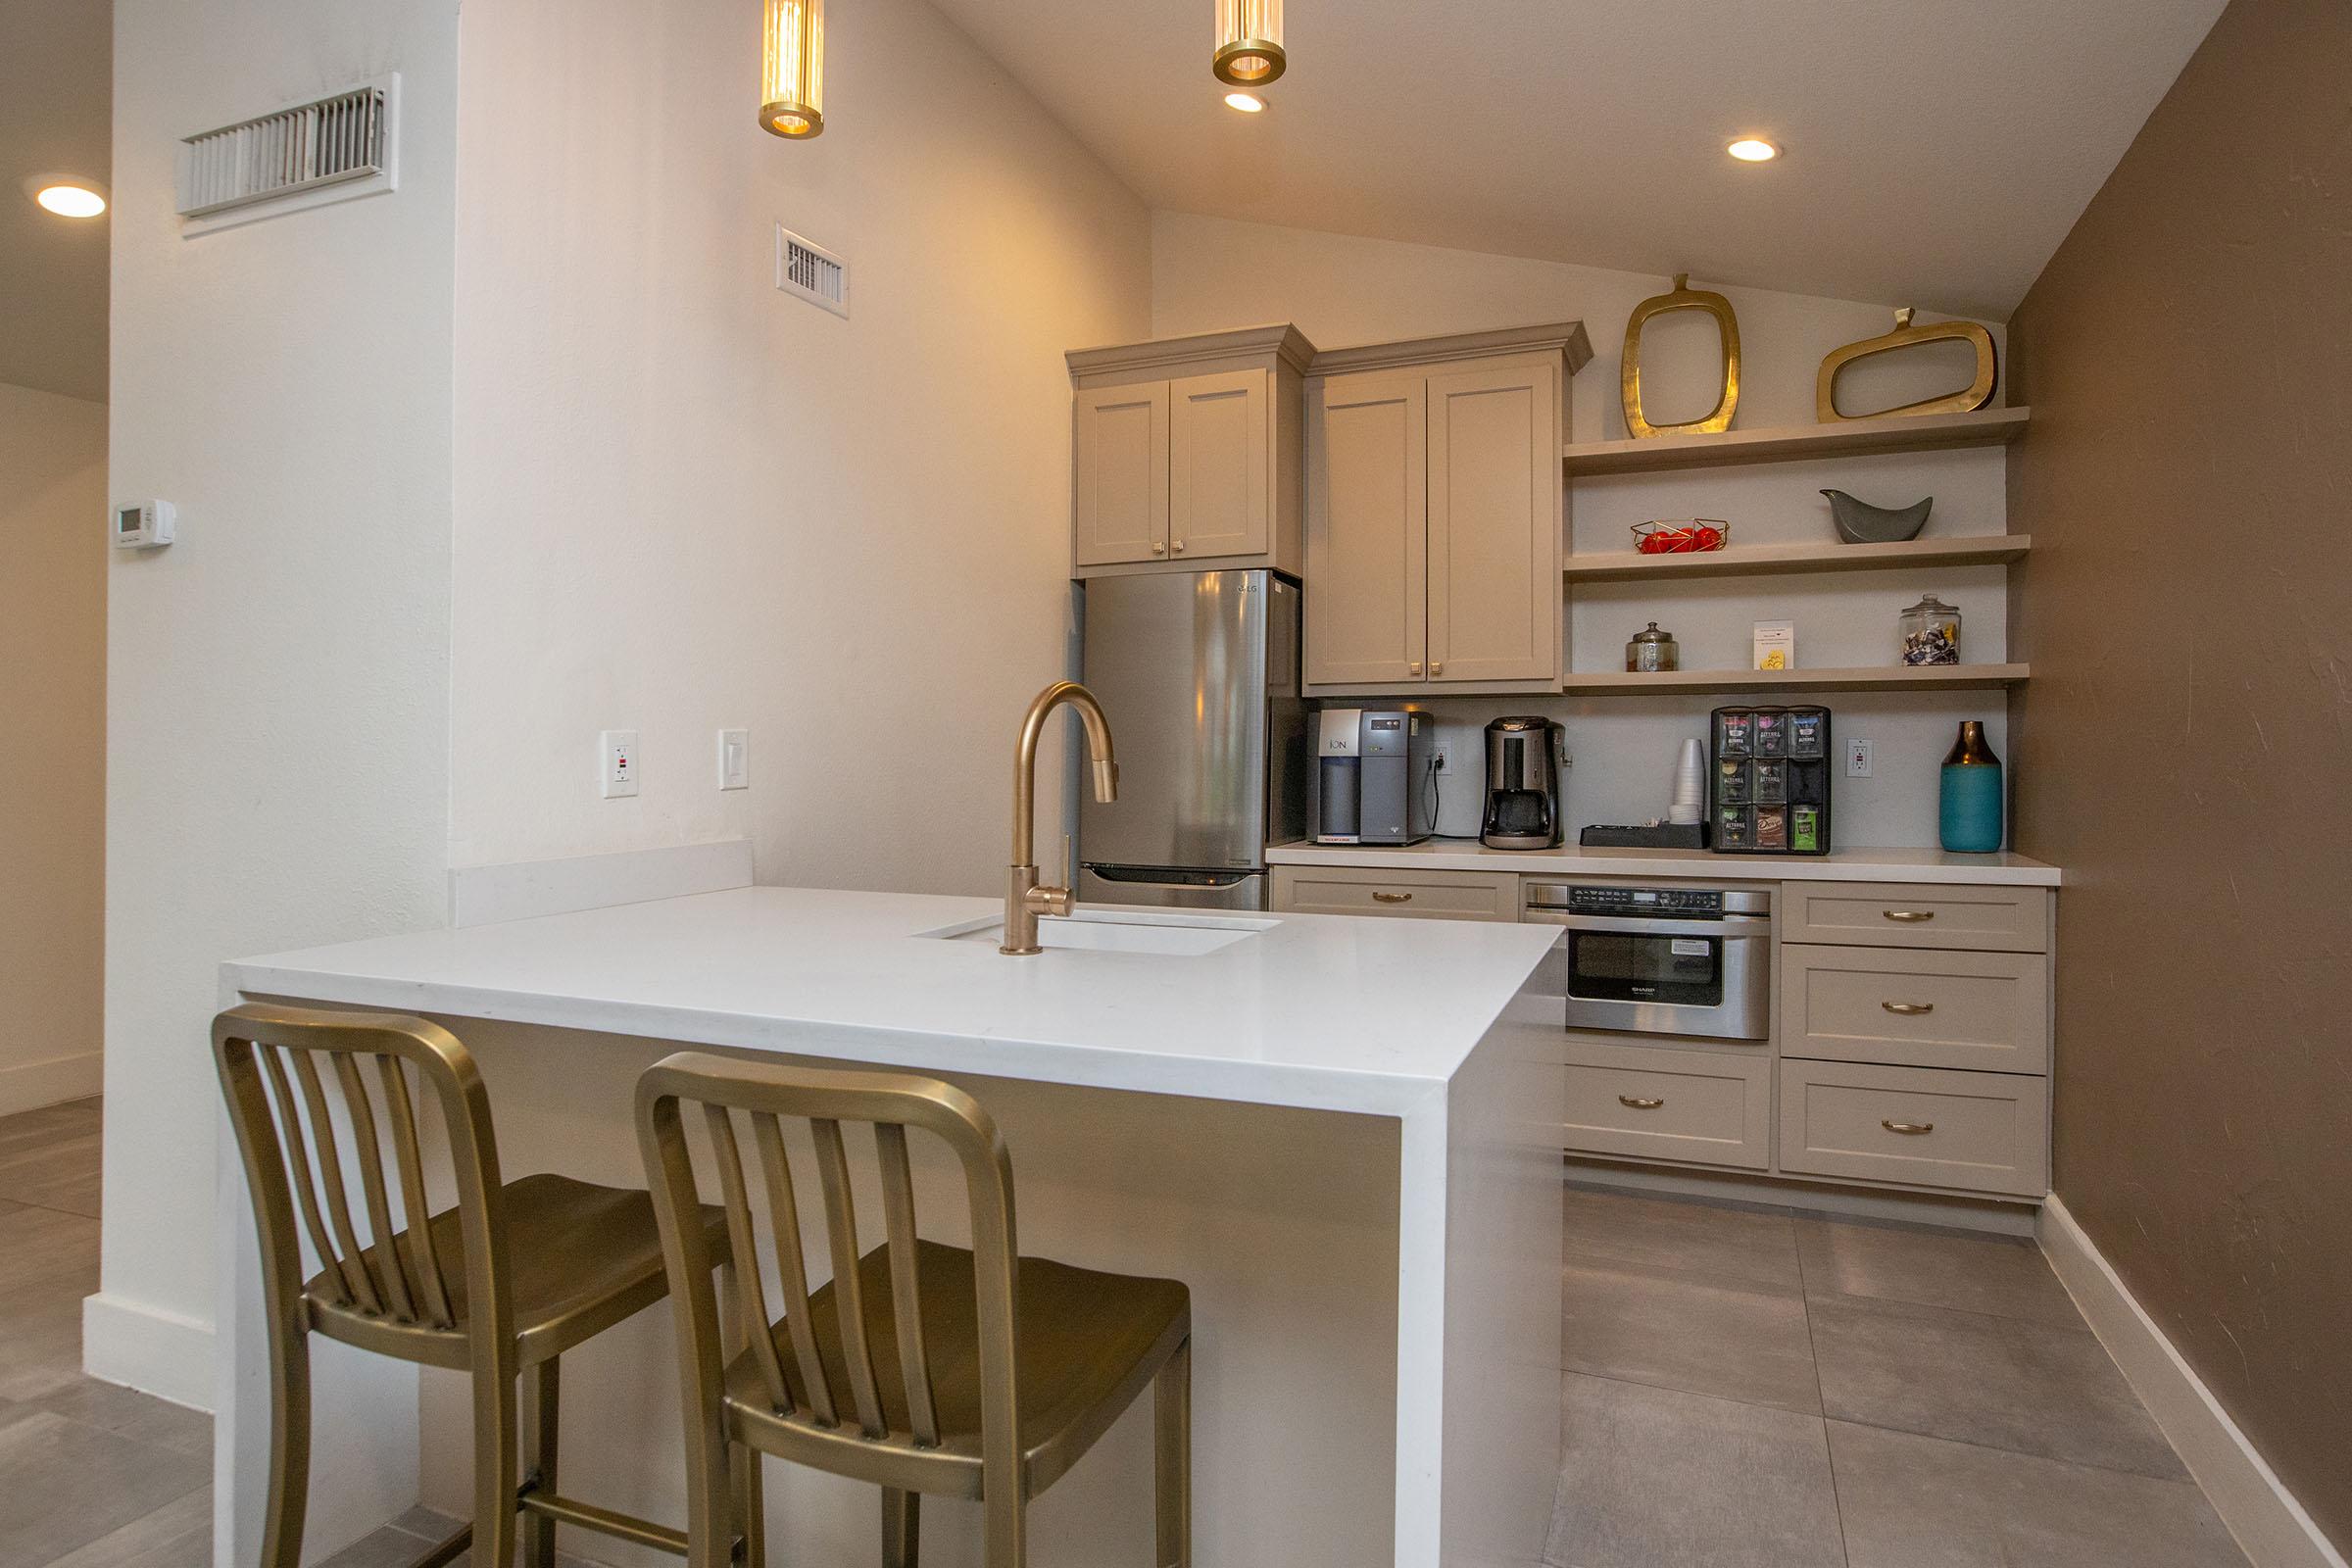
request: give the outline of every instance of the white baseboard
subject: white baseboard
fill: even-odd
[[[2097,1336],[2180,1456],[2255,1568],[2347,1568],[2346,1558],[2328,1539],[2136,1299],[2056,1195],[2044,1202],[2038,1234],[2040,1247]]]
[[[0,1068],[0,1117],[97,1095],[102,1091],[102,1053],[91,1051]]]
[[[529,861],[458,867],[449,872],[451,925],[462,928],[750,886],[754,878],[751,841],[739,839]]]
[[[210,1325],[173,1313],[100,1294],[83,1298],[83,1369],[92,1378],[128,1387],[197,1410],[212,1412],[217,1393],[214,1330]]]

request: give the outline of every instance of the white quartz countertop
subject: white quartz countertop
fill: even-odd
[[[1057,949],[1020,959],[1000,955],[991,942],[940,940],[920,933],[995,919],[1002,906],[980,899],[752,887],[529,919],[379,938],[224,962],[223,985],[244,994],[459,1017],[478,1017],[945,1071],[1376,1114],[1400,1114],[1448,1081],[1559,936],[1550,927],[1304,915],[1274,916],[1265,930],[1212,953],[1182,956]]]
[[[1532,874],[1644,877],[1661,879],[1899,882],[1947,884],[2059,886],[2060,868],[2015,854],[1956,855],[1935,850],[1896,848],[1836,850],[1825,856],[1723,855],[1704,850],[1582,848],[1573,845],[1545,851],[1488,850],[1475,839],[1438,839],[1407,847],[1325,846],[1300,841],[1269,848],[1266,858],[1273,864],[1353,866],[1406,870],[1507,871]]]

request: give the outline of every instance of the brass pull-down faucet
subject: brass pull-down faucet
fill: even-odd
[[[1109,728],[1101,704],[1084,685],[1060,680],[1043,690],[1029,707],[1017,743],[1013,781],[1011,861],[1008,867],[1002,955],[1024,956],[1041,953],[1038,922],[1041,915],[1068,916],[1076,905],[1073,888],[1041,885],[1034,849],[1035,755],[1048,715],[1064,702],[1075,708],[1082,721],[1091,758],[1096,800],[1107,804],[1117,797],[1117,770]],[[1075,881],[1074,867],[1067,874]]]

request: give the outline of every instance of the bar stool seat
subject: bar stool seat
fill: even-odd
[[[505,1184],[501,1193],[508,1233],[508,1266],[518,1366],[527,1367],[546,1361],[666,1298],[667,1288],[657,1217],[647,1191],[606,1187],[545,1172]],[[315,1332],[361,1348],[460,1371],[473,1365],[466,1282],[466,1249],[460,1210],[454,1207],[430,1216],[431,1245],[444,1264],[452,1322],[447,1328],[396,1321],[340,1299],[334,1271],[322,1270],[304,1283]],[[728,1256],[724,1207],[703,1205],[704,1224],[715,1258]],[[416,1248],[406,1228],[391,1243],[412,1269]],[[385,1262],[372,1245],[363,1251],[368,1269],[382,1277]]]
[[[1025,1490],[1040,1493],[1070,1468],[1152,1381],[1190,1333],[1188,1289],[1177,1281],[1099,1272],[1038,1257],[1022,1257],[1016,1283],[1016,1402]],[[828,1430],[804,1415],[774,1410],[757,1352],[748,1348],[727,1367],[726,1398],[730,1440],[856,1479],[906,1489],[910,1467],[930,1472],[913,1491],[977,1499],[983,1496],[981,1353],[973,1253],[963,1249],[919,1239],[915,1245],[919,1309],[932,1376],[939,1442],[935,1447],[879,1446],[858,1436],[854,1418]],[[893,1434],[914,1430],[897,1339],[889,1249],[885,1244],[859,1260],[860,1297],[882,1417]],[[811,1292],[808,1319],[831,1388],[851,1388],[834,1282]],[[781,1320],[772,1329],[779,1343],[790,1338]]]

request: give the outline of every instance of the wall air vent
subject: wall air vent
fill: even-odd
[[[396,188],[398,75],[389,75],[339,93],[184,138],[178,153],[177,210],[189,234]]]
[[[849,315],[848,272],[846,262],[779,224],[776,230],[776,288],[793,294],[846,318]]]

